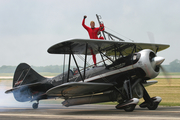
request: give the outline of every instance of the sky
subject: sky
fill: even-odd
[[[47,49],[54,44],[73,38],[89,38],[87,31],[82,26],[82,20],[84,15],[87,15],[86,24],[87,26],[93,20],[97,24],[96,14],[101,15],[105,26],[105,30],[114,34],[128,42],[132,42],[130,40],[137,42],[149,43],[151,42],[165,44],[169,44],[170,48],[158,53],[158,55],[167,58],[163,64],[168,64],[176,59],[180,59],[179,51],[180,49],[179,43],[180,33],[180,1],[178,0],[105,0],[35,0],[0,0],[0,66],[5,65],[10,65],[15,66],[23,62],[36,66],[57,65],[63,64],[63,55],[55,55],[47,53]],[[148,38],[148,32],[154,33],[154,40]]]

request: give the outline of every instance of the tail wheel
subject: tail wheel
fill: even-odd
[[[32,107],[34,108],[32,109],[37,109],[38,108],[38,104],[40,103],[33,103]]]
[[[134,111],[134,110],[136,106],[136,104],[130,104],[132,105],[128,105],[123,108],[126,112],[130,112]]]

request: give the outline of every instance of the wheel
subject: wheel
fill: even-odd
[[[131,112],[135,109],[136,105],[137,104],[130,104],[132,105],[128,105],[124,107],[124,110],[127,112]]]
[[[146,107],[150,110],[156,110],[159,104],[159,102],[154,102]]]
[[[141,108],[146,108],[148,104],[145,102],[142,103],[138,106]]]
[[[37,109],[38,107],[38,103],[35,103],[32,105],[33,109]]]

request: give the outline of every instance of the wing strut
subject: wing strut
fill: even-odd
[[[134,52],[138,51],[136,50],[136,46],[135,44],[131,53],[132,55],[133,53]]]
[[[103,57],[102,53],[100,52],[101,57],[105,66],[106,68],[107,66]]]
[[[100,51],[99,50],[100,54],[101,54],[107,58],[112,62],[115,62],[113,60]]]
[[[86,44],[85,48],[86,46],[85,51],[85,56],[84,69],[84,76],[83,83],[85,79],[86,66],[87,57],[87,53],[88,43],[86,43]]]
[[[65,55],[64,53],[64,57],[63,68],[63,84],[65,80],[64,81],[64,76],[65,64]]]
[[[159,48],[159,46],[157,46],[156,53],[158,52]]]
[[[69,75],[70,69],[71,57],[71,52],[69,55],[69,60],[68,71],[67,82],[69,82]]]

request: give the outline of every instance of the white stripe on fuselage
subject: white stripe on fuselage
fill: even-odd
[[[128,70],[129,70],[133,69],[133,65],[132,65],[119,69],[113,71],[107,72],[103,74],[98,75],[84,80],[85,83],[86,82],[94,81],[94,80],[106,77],[116,74],[127,71]],[[79,81],[82,82],[83,82],[83,81]]]

